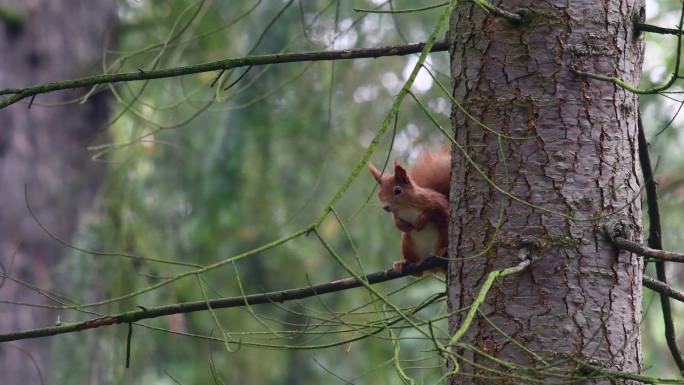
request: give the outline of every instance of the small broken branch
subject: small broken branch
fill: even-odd
[[[648,276],[644,275],[642,280],[643,286],[648,288],[661,294],[684,303],[684,292],[678,290],[658,280]]]
[[[647,32],[660,34],[679,35],[683,34],[684,30],[672,28],[667,28],[641,23],[635,23],[635,29],[640,32]]]
[[[663,261],[684,263],[684,253],[679,253],[651,248],[639,243],[627,240],[627,239],[616,237],[612,239],[612,241],[614,246],[619,249],[628,251],[646,257],[657,259]]]

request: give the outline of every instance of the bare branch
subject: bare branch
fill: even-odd
[[[643,286],[644,286],[663,295],[679,301],[684,302],[684,292],[678,290],[658,280],[648,276],[644,275],[642,280]]]
[[[137,321],[175,314],[188,313],[213,309],[240,307],[249,305],[288,301],[306,298],[328,293],[337,292],[359,287],[365,285],[362,281],[355,278],[347,278],[317,285],[280,291],[242,296],[187,302],[151,308],[145,308],[96,318],[85,321],[58,325],[57,326],[0,334],[0,342],[4,342],[44,337],[125,323],[132,323]],[[408,264],[404,266],[403,270],[400,274],[392,269],[367,274],[364,278],[368,285],[392,280],[438,267],[446,267],[448,261],[443,258],[431,257],[419,265]]]
[[[642,256],[653,258],[663,261],[676,262],[684,263],[684,254],[675,252],[656,249],[622,238],[616,237],[611,241],[616,248],[632,252]]]
[[[339,60],[366,58],[374,58],[388,56],[399,56],[417,53],[422,51],[427,43],[414,43],[404,45],[375,48],[366,48],[324,51],[259,55],[241,57],[185,66],[147,71],[139,70],[134,72],[98,75],[77,79],[67,80],[41,84],[25,88],[10,88],[0,89],[0,95],[12,95],[0,100],[0,109],[8,106],[28,97],[59,90],[72,89],[103,84],[175,77],[206,72],[217,71],[249,66],[298,62]],[[448,51],[448,44],[442,41],[433,43],[431,52]]]
[[[682,29],[667,28],[641,23],[635,23],[635,29],[640,32],[647,32],[660,34],[679,35],[683,34],[684,31],[680,30]]]

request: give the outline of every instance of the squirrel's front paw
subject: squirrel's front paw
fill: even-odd
[[[393,270],[398,273],[402,273],[403,271],[404,265],[405,267],[406,261],[404,260],[401,260],[393,262]]]
[[[397,217],[394,222],[396,227],[401,231],[404,232],[409,232],[413,230],[414,226],[409,222]]]
[[[393,262],[393,270],[398,273],[402,274],[404,268],[409,262],[405,260],[399,260],[401,261],[397,261]],[[413,273],[412,276],[421,277],[423,273],[421,272],[416,272],[418,273]]]

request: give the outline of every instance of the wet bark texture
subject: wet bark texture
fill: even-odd
[[[477,255],[490,244],[500,223],[500,231],[491,249],[476,259],[452,260],[449,273],[449,298],[451,311],[470,305],[489,271],[518,264],[520,246],[530,239],[540,244],[531,268],[495,284],[480,310],[494,323],[523,346],[572,374],[578,374],[576,358],[615,370],[638,372],[643,368],[639,327],[641,316],[641,263],[634,253],[617,252],[602,238],[603,224],[619,221],[632,231],[632,239],[641,240],[640,173],[637,156],[637,97],[611,84],[578,76],[572,69],[621,78],[635,85],[639,82],[644,47],[642,37],[633,33],[633,19],[643,17],[643,1],[600,0],[567,2],[554,1],[542,2],[515,0],[500,3],[508,10],[527,10],[528,20],[520,26],[489,15],[471,2],[461,2],[451,19],[449,36],[454,96],[469,112],[493,129],[523,140],[502,138],[484,130],[455,108],[452,115],[456,138],[486,175],[501,188],[534,205],[585,220],[577,221],[530,207],[504,196],[484,180],[459,152],[455,150],[451,200],[450,255],[455,258]],[[456,349],[463,357],[460,374],[452,378],[452,384],[530,384],[516,375],[552,379],[543,373],[515,373],[468,349]],[[478,316],[462,341],[498,358],[529,366],[541,366],[541,362],[490,326],[484,318]],[[450,318],[451,334],[461,323],[463,314]],[[611,381],[589,379],[578,384],[607,384]]]
[[[92,162],[86,147],[103,128],[109,113],[106,94],[93,95],[87,103],[52,107],[41,106],[75,99],[88,90],[78,90],[37,96],[31,108],[27,109],[29,100],[0,110],[0,227],[0,268],[7,274],[40,287],[58,290],[66,284],[55,278],[55,267],[69,250],[49,238],[29,215],[23,193],[26,184],[32,208],[43,225],[67,241],[75,234],[80,217],[91,208],[94,196],[102,180],[105,164]],[[38,83],[77,77],[100,71],[99,63],[102,56],[106,33],[113,28],[116,12],[116,2],[105,0],[0,0],[0,7],[23,16],[20,24],[0,17],[0,88],[29,86]],[[52,383],[50,362],[51,338],[0,345],[1,384],[33,384]],[[0,303],[0,331],[5,332],[54,324],[58,318],[57,312]],[[9,281],[1,281],[0,296],[1,300],[37,303],[48,302],[33,291]],[[65,354],[78,347],[59,349]]]

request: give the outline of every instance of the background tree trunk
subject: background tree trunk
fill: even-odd
[[[31,205],[43,225],[67,241],[74,235],[80,217],[91,207],[94,196],[103,179],[105,164],[92,162],[86,146],[96,133],[101,132],[108,116],[107,95],[94,94],[87,103],[45,108],[39,104],[59,103],[77,98],[87,89],[38,96],[29,111],[27,101],[0,110],[0,226],[0,263],[7,274],[43,288],[59,289],[64,282],[54,281],[54,267],[69,250],[49,238],[29,216],[23,190],[26,184]],[[104,0],[1,0],[0,7],[22,16],[24,23],[16,24],[0,18],[0,87],[22,87],[38,83],[82,76],[101,70],[99,64],[105,44],[105,34],[115,26],[116,2]],[[3,384],[41,384],[36,366],[40,368],[43,377],[49,379],[51,338],[0,346],[0,371]],[[49,325],[57,321],[57,312],[0,303],[0,328],[3,332]],[[5,280],[0,291],[2,300],[42,303],[46,301],[32,291]]]
[[[576,221],[535,209],[507,198],[486,182],[456,149],[452,188],[452,212],[450,256],[469,257],[485,249],[494,235],[502,208],[504,213],[500,232],[491,250],[479,258],[451,261],[449,276],[449,298],[451,311],[471,304],[488,272],[518,264],[520,243],[530,236],[542,243],[531,269],[504,279],[495,285],[481,309],[493,322],[528,349],[551,361],[572,357],[595,361],[608,368],[638,373],[642,368],[640,333],[642,264],[635,254],[615,251],[602,237],[603,225],[610,221],[621,221],[631,228],[633,239],[641,240],[641,221],[639,167],[637,159],[637,97],[607,82],[587,79],[572,72],[573,67],[586,72],[619,77],[633,84],[639,84],[643,54],[643,40],[633,32],[633,18],[643,14],[643,1],[612,1],[539,2],[514,0],[501,3],[508,10],[529,9],[529,23],[518,26],[487,14],[471,2],[461,2],[449,22],[454,96],[469,112],[493,129],[527,140],[501,139],[503,159],[500,155],[498,136],[484,131],[455,108],[452,114],[455,137],[482,170],[500,187],[537,206],[579,218],[600,217],[593,221]],[[540,364],[534,358],[491,327],[483,318],[478,317],[461,342],[471,344],[494,356],[525,365]],[[522,379],[498,380],[475,378],[471,375],[497,375],[462,361],[461,374],[451,379],[453,384],[529,383]],[[492,368],[495,364],[470,350],[459,349],[466,360]],[[452,334],[462,322],[462,314],[449,319]],[[571,371],[579,365],[570,358],[557,365]],[[586,380],[585,384],[611,382]]]

